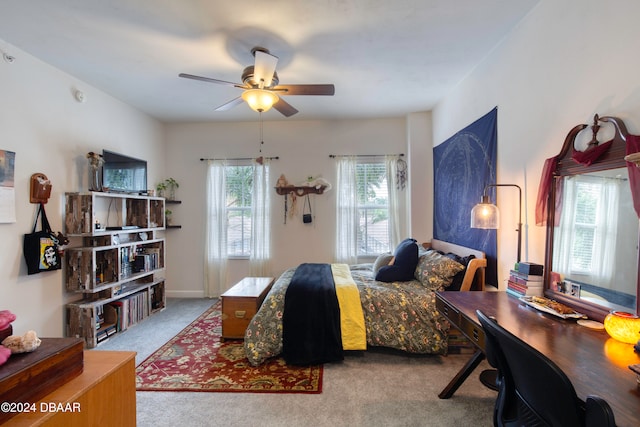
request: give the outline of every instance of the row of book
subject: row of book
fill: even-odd
[[[160,261],[160,248],[146,248],[140,253],[135,256],[133,270],[135,272],[147,272],[155,270],[161,268]]]
[[[507,291],[508,293],[517,297],[530,296],[542,296],[544,292],[543,285],[543,266],[538,264],[528,263],[518,263],[516,268],[510,271],[507,287]]]
[[[145,247],[143,248],[131,246],[120,248],[120,277],[125,278],[130,277],[132,274],[140,272],[147,272],[162,268],[161,249],[153,247]]]
[[[149,316],[149,312],[148,295],[147,291],[142,291],[113,302],[101,306],[98,313],[98,319],[96,326],[98,329],[96,336],[97,342],[102,342],[112,335],[125,330],[130,326],[140,321]]]

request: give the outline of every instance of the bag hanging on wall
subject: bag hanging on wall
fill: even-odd
[[[44,207],[44,204],[40,203],[32,231],[31,233],[24,235],[23,246],[23,253],[27,266],[29,275],[36,274],[45,271],[49,271],[61,269],[61,258],[59,250],[61,245],[60,236],[53,233],[49,224]],[[41,227],[41,231],[35,231],[40,217]]]
[[[312,221],[312,217],[310,199],[309,195],[307,193],[305,204],[303,208],[303,223],[311,223]],[[308,213],[306,213],[307,209],[308,206]]]

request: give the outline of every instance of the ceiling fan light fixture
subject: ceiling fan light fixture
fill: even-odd
[[[265,112],[271,109],[271,108],[280,98],[273,92],[261,89],[250,89],[243,92],[242,97],[254,111],[259,112]]]

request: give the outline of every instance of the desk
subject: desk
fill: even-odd
[[[605,399],[613,409],[618,426],[640,426],[640,388],[634,374],[627,365],[640,363],[640,356],[634,352],[632,345],[620,343],[608,337],[605,331],[592,330],[578,325],[575,320],[565,320],[536,310],[503,292],[449,292],[438,292],[436,302],[438,309],[455,327],[459,329],[479,348],[468,362],[440,394],[440,398],[449,398],[484,358],[484,333],[476,315],[477,308],[487,315],[495,317],[500,325],[548,357],[562,369],[572,382],[579,398],[584,401],[589,394],[597,395]]]

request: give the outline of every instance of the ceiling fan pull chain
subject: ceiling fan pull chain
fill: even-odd
[[[262,112],[259,112],[260,128],[260,145],[259,152],[262,153],[262,146],[264,145],[263,134],[263,127]]]

